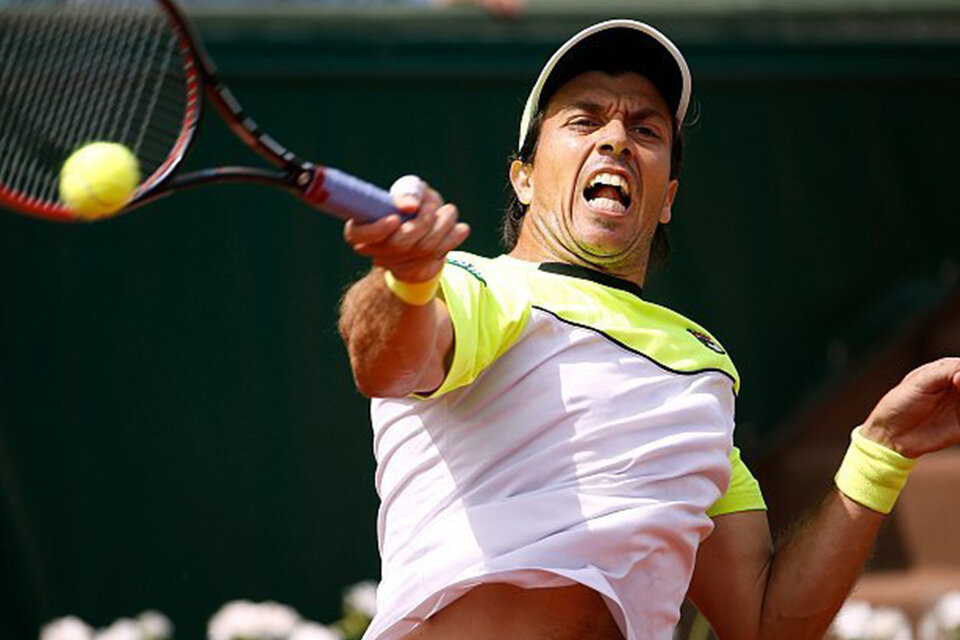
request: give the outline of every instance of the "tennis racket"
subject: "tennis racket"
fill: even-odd
[[[171,0],[63,0],[53,3],[32,0],[0,11],[0,206],[46,220],[77,221],[58,196],[59,172],[65,160],[78,148],[92,141],[123,143],[138,158],[143,179],[124,211],[129,211],[174,191],[204,184],[226,182],[256,183],[282,188],[316,208],[339,218],[369,222],[396,212],[388,192],[344,172],[299,158],[259,128],[223,83],[184,11]],[[274,168],[224,166],[186,173],[177,170],[196,138],[205,97],[233,132]]]

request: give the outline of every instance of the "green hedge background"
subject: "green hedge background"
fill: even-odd
[[[366,402],[355,392],[335,326],[337,298],[366,265],[340,242],[340,225],[279,192],[229,185],[176,195],[125,217],[93,225],[56,225],[0,213],[0,639],[29,639],[51,617],[74,613],[99,626],[149,607],[172,616],[181,638],[202,638],[206,619],[229,598],[276,599],[319,621],[337,619],[342,586],[378,575],[371,443]],[[686,313],[710,328],[733,354],[744,379],[737,435],[750,460],[760,460],[785,435],[775,427],[837,364],[837,341],[861,349],[914,312],[936,302],[957,273],[959,222],[956,192],[960,91],[960,11],[944,2],[917,11],[807,10],[769,6],[763,11],[672,10],[667,2],[629,16],[649,19],[677,40],[692,65],[696,89],[673,233],[674,263],[650,282],[648,297]],[[520,108],[542,62],[569,34],[611,12],[582,8],[538,9],[518,21],[498,21],[469,10],[440,13],[401,10],[361,13],[296,9],[245,13],[199,11],[199,27],[230,86],[263,127],[296,151],[386,185],[399,175],[418,172],[458,205],[475,230],[466,249],[493,254],[506,185],[506,159],[515,144]],[[208,117],[189,166],[252,159],[214,117]]]

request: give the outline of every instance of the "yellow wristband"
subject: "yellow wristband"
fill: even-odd
[[[875,511],[885,514],[890,513],[916,461],[906,457],[880,444],[866,438],[860,434],[859,426],[851,434],[851,444],[834,479],[839,490],[854,501]]]
[[[405,303],[416,306],[422,306],[427,304],[434,299],[439,283],[440,276],[442,271],[428,281],[413,283],[399,280],[388,270],[384,272],[384,278],[387,288],[397,297]]]

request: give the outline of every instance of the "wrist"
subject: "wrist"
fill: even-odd
[[[915,458],[919,456],[914,453],[903,443],[904,437],[898,439],[891,429],[889,429],[884,421],[871,415],[859,429],[860,435],[867,439],[908,458]]]
[[[884,514],[890,513],[916,461],[902,455],[893,449],[863,435],[860,426],[851,433],[851,444],[835,477],[836,486],[846,496],[865,507]]]
[[[383,272],[385,287],[396,297],[405,303],[414,306],[425,306],[434,300],[439,285],[439,281],[442,273],[442,269],[429,279],[421,282],[411,282],[399,279],[388,269]]]

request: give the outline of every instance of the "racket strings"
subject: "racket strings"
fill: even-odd
[[[21,139],[24,132],[21,128],[2,126],[0,130],[2,134],[0,141],[3,145],[0,149],[4,155],[10,153],[10,161],[0,164],[0,184],[15,182],[14,178],[24,170],[24,165],[33,163],[31,156],[23,157]],[[22,76],[13,72],[16,58],[12,53],[22,47],[23,33],[12,33],[10,37],[2,39],[2,58],[4,64],[0,78],[0,96],[13,95],[18,92]],[[0,121],[4,120],[6,112],[11,108],[11,104],[5,100],[0,105]]]
[[[76,44],[71,32],[62,21],[51,21],[44,25],[39,25],[39,37],[36,41],[26,40],[24,53],[31,56],[35,66],[30,73],[21,73],[21,85],[14,95],[21,96],[24,104],[21,112],[30,115],[36,123],[36,129],[50,131],[50,139],[55,140],[71,131],[69,122],[56,117],[57,102],[45,98],[55,94],[69,95],[70,86],[64,86],[71,76],[58,73],[57,61],[69,56]],[[33,162],[21,164],[21,180],[33,179],[25,185],[24,191],[42,197],[48,197],[55,185],[50,185],[42,168],[46,164],[56,162],[58,148],[54,145],[41,145],[36,154],[27,155]],[[30,138],[35,135],[33,128],[24,127],[19,130],[21,137],[20,151],[25,154],[30,148]],[[48,50],[39,50],[33,45],[48,41],[52,44]],[[36,91],[30,91],[30,81],[36,82]]]
[[[183,115],[181,94],[177,94],[175,104],[169,104],[168,96],[163,93],[163,83],[155,83],[151,92],[145,92],[141,94],[141,100],[147,97],[145,114],[134,147],[136,152],[143,151],[154,157],[160,151],[160,160],[165,158],[168,150],[165,144],[167,136],[146,134],[162,133],[178,127]],[[169,72],[171,59],[173,58],[176,38],[168,37],[164,46],[164,52],[158,59],[163,60],[163,67],[160,72],[165,75]],[[161,127],[150,127],[151,123],[159,123]],[[148,139],[151,144],[145,148],[144,144]],[[155,43],[160,46],[160,37]]]
[[[187,76],[177,34],[162,11],[150,0],[79,0],[64,7],[31,6],[0,11],[0,196],[11,194],[42,202],[57,202],[60,167],[73,151],[89,142],[106,141],[124,144],[137,155],[145,179],[163,167],[182,134],[187,110]]]

